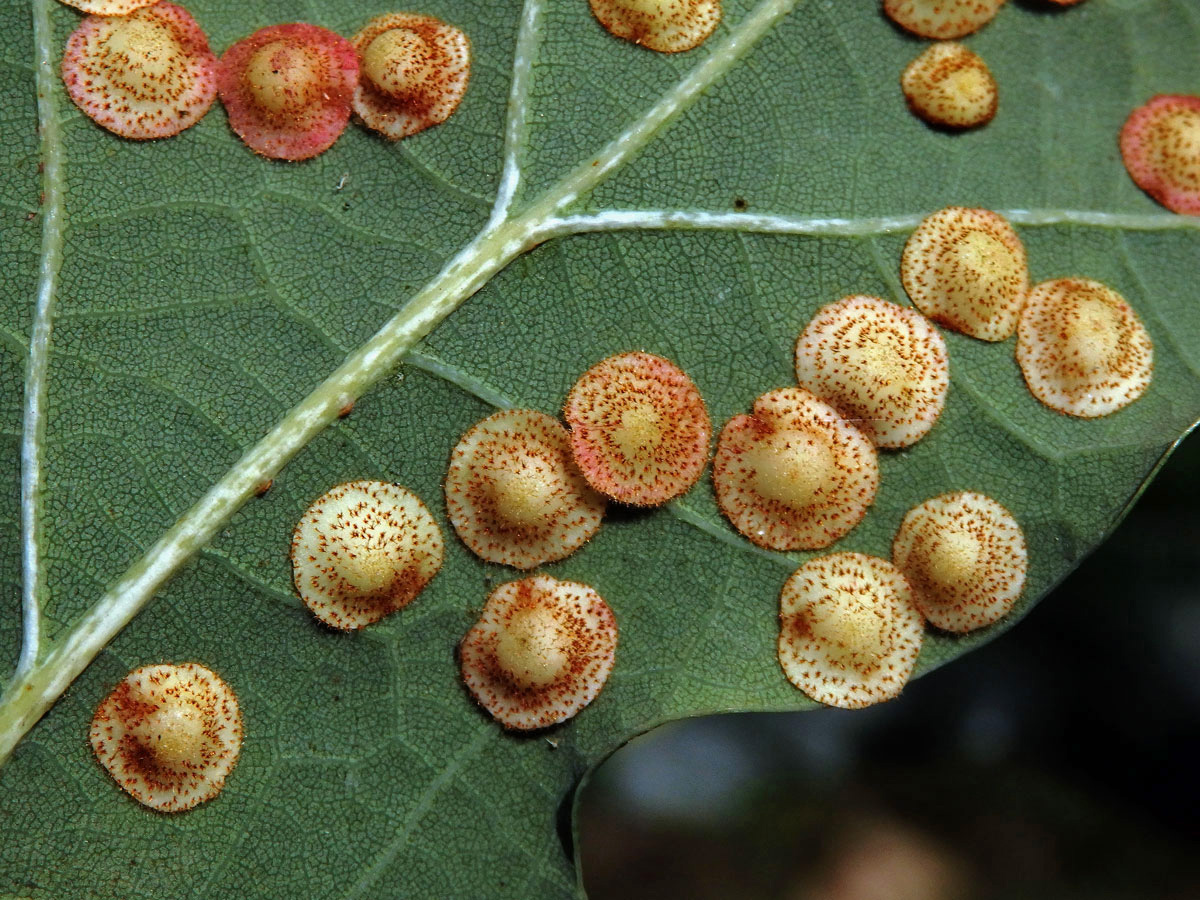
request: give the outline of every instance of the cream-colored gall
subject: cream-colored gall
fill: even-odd
[[[789,681],[819,703],[850,709],[864,707],[896,697],[912,674],[922,643],[925,623],[913,602],[911,590],[903,574],[887,560],[856,553],[839,553],[813,560],[800,567],[786,582],[781,593],[778,659]]]
[[[1151,384],[1154,360],[1153,343],[1140,319],[1121,295],[1101,282],[1083,278],[1064,278],[1039,283],[1030,292],[1019,321],[1016,357],[1029,389],[1038,400],[1061,413],[1087,418],[1103,416],[1117,411],[1140,397]]]
[[[215,673],[200,664],[152,664],[132,671],[98,706],[91,725],[90,740],[97,759],[124,790],[142,804],[163,812],[182,812],[218,795],[239,756],[243,733],[239,705],[231,688]]]
[[[1028,562],[1024,534],[1015,519],[1001,504],[982,494],[966,491],[939,495],[913,508],[905,517],[893,541],[893,561],[911,583],[915,603],[931,624],[951,632],[965,632],[993,624],[1009,613],[1024,587]]]
[[[570,429],[572,449],[580,470],[594,489],[619,501],[640,506],[658,506],[687,491],[700,477],[707,461],[712,427],[701,395],[692,380],[668,359],[642,352],[632,352],[610,357],[591,367],[574,385],[564,405],[564,417]]]
[[[295,585],[307,607],[324,623],[338,629],[353,630],[375,622],[409,604],[439,571],[444,555],[443,540],[436,522],[420,498],[402,486],[380,481],[361,480],[337,485],[311,504],[294,530],[291,555]]]
[[[948,328],[987,341],[1001,341],[1013,335],[1030,286],[1026,253],[1020,238],[1004,218],[991,210],[949,206],[926,217],[911,234],[903,251],[900,270],[902,284],[915,306],[930,319]]]
[[[756,400],[751,414],[734,416],[721,431],[713,464],[713,483],[721,511],[740,533],[762,547],[779,550],[824,548],[857,526],[873,501],[879,484],[877,455],[870,441],[831,407],[800,387],[771,391]]]
[[[589,0],[593,15],[613,35],[659,52],[670,53],[690,50],[702,43],[716,29],[721,17],[720,0]]]
[[[995,80],[983,59],[963,45],[953,42],[939,42],[928,47],[906,67],[901,77],[901,87],[912,110],[923,120],[932,124],[959,129],[973,128],[987,123],[994,117],[998,104],[998,90]]]
[[[354,94],[354,111],[368,127],[393,140],[411,135],[444,121],[455,111],[465,94],[469,80],[471,59],[469,40],[462,31],[432,16],[406,13],[395,13],[374,18],[355,35],[352,42],[361,60],[359,80]]]
[[[879,447],[896,448],[911,445],[928,433],[942,413],[949,384],[949,366],[946,345],[936,328],[922,314],[872,296],[853,295],[821,308],[798,338],[795,353],[795,367],[798,383],[829,403]]]
[[[487,599],[479,620],[461,641],[460,652],[463,680],[475,699],[505,728],[523,730],[545,728],[573,717],[600,693],[614,665],[618,635],[617,623],[607,603],[588,585],[538,575],[498,586]]]
[[[575,463],[567,431],[556,419],[534,410],[504,410],[482,420],[467,432],[452,451],[445,486],[448,515],[463,542],[481,558],[526,570],[571,554],[598,531],[605,509],[605,499],[590,487]]]

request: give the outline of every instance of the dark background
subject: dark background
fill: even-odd
[[[601,766],[583,796],[579,831],[585,883],[592,900],[640,900],[644,898],[790,898],[802,900],[951,900],[957,898],[1200,900],[1200,822],[1196,773],[1200,754],[1200,436],[1183,443],[1112,537],[1011,631],[985,647],[911,684],[898,700],[858,712],[829,709],[792,715],[730,715],[670,724],[633,742]]]

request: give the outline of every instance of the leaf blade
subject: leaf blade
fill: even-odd
[[[701,385],[718,421],[746,408],[754,394],[791,381],[789,343],[816,305],[859,290],[898,297],[894,267],[904,232],[864,221],[879,216],[910,222],[941,201],[1155,218],[1162,215],[1114,169],[1111,149],[1083,141],[1093,209],[1054,159],[1054,117],[1039,110],[1042,163],[1005,181],[1001,166],[963,175],[965,159],[1019,159],[1018,123],[953,140],[910,121],[887,87],[892,68],[913,46],[862,10],[820,11],[807,6],[620,175],[565,216],[662,207],[724,215],[741,189],[751,210],[802,220],[845,218],[852,233],[566,233],[520,258],[421,344],[421,359],[363,398],[350,417],[318,437],[97,660],[0,773],[0,809],[22,842],[0,841],[0,887],[121,896],[221,893],[393,896],[398,888],[430,896],[570,896],[575,884],[554,829],[578,776],[630,735],[672,717],[733,708],[796,709],[810,704],[781,679],[772,657],[776,593],[789,568],[776,558],[749,552],[718,515],[706,483],[687,495],[682,510],[613,518],[590,547],[550,571],[593,583],[614,603],[624,631],[617,672],[597,703],[547,741],[502,735],[458,687],[453,649],[491,585],[514,575],[476,562],[452,539],[446,570],[411,610],[357,636],[319,630],[292,596],[284,545],[299,511],[334,481],[370,475],[400,480],[419,492],[445,523],[440,484],[446,454],[460,432],[500,400],[556,410],[575,373],[633,341],[676,357]],[[272,167],[231,143],[218,113],[172,144],[116,143],[73,114],[63,120],[73,159],[64,297],[52,377],[48,503],[53,544],[48,628],[57,632],[235,460],[243,447],[425,281],[484,224],[501,169],[506,70],[518,21],[491,3],[458,10],[476,43],[487,88],[427,140],[390,148],[356,132],[311,166]],[[1155,388],[1128,413],[1102,423],[1069,422],[1038,407],[1023,391],[1009,350],[951,338],[956,377],[946,418],[927,442],[885,459],[885,493],[845,547],[885,553],[898,517],[924,494],[961,485],[1019,495],[1014,507],[1039,549],[1025,609],[1105,533],[1198,410],[1194,228],[1115,232],[1103,221],[1020,224],[1040,278],[1059,265],[1116,282],[1143,313],[1164,354]],[[219,801],[170,822],[143,811],[118,792],[87,754],[83,732],[96,701],[131,667],[155,658],[203,658],[243,692],[248,726],[247,753]],[[1194,27],[1182,2],[1135,28],[1118,6],[1093,3],[1051,21],[1015,8],[979,36],[1005,51],[1014,100],[1036,95],[1042,71],[1015,76],[1022,41],[1050,49],[1096,25],[1148,36],[1137,71],[1162,73],[1152,58]],[[748,128],[729,129],[773,58],[807,61],[788,41],[820,55],[812,65],[854,75],[833,115],[810,89],[764,143]],[[562,36],[575,27],[615,80],[666,83],[691,66],[611,42],[578,6],[548,9],[544,47],[580,72]],[[569,138],[531,131],[531,168],[551,185],[629,116],[618,103]],[[218,44],[232,42],[264,8],[209,0],[202,16]],[[918,164],[915,182],[901,186],[869,140],[871,127],[912,140],[899,161]],[[989,638],[995,631],[964,639],[932,638],[921,665],[928,669]],[[5,330],[24,333],[27,284],[3,292]],[[547,56],[534,71],[534,114],[554,97],[556,59]],[[25,179],[13,187],[26,205],[33,173],[27,139],[5,151]],[[1126,100],[1116,79],[1105,87],[1093,139]],[[851,137],[850,169],[816,153],[830,134]],[[352,32],[359,12],[330,2],[327,23]],[[13,259],[28,263],[28,235],[15,232]],[[56,27],[64,34],[74,14],[56,10]]]

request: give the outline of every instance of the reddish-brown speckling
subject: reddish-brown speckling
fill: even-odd
[[[1153,370],[1153,344],[1140,319],[1120,294],[1100,282],[1082,278],[1065,278],[1040,283],[1031,289],[1018,324],[1016,358],[1030,390],[1038,400],[1057,411],[1080,417],[1098,417],[1117,411],[1142,395],[1151,382]]]
[[[141,8],[154,4],[158,0],[62,0],[65,4],[92,15],[108,17],[125,15]]]
[[[1006,0],[883,0],[884,13],[897,24],[910,32],[922,37],[943,40],[958,38],[976,31],[991,21]]]
[[[274,159],[304,160],[322,153],[336,141],[348,122],[353,94],[358,77],[358,59],[350,42],[326,29],[300,22],[265,27],[232,45],[219,60],[218,89],[234,132],[255,152]]]
[[[574,385],[564,405],[564,417],[571,430],[571,443],[577,464],[593,488],[622,502],[642,506],[658,506],[687,491],[699,478],[707,461],[712,426],[700,393],[689,377],[670,361],[642,351],[608,357],[590,368]]]
[[[260,497],[264,496],[270,490],[273,485],[273,479],[267,479],[257,484],[254,490],[255,496]]]
[[[462,31],[431,16],[398,13],[373,18],[352,40],[360,61],[360,75],[354,96],[354,110],[367,126],[394,140],[414,134],[446,120],[455,110],[464,96],[470,76],[470,47],[468,38]]]
[[[463,679],[475,699],[505,728],[527,730],[551,726],[575,715],[598,695],[613,668],[618,637],[617,623],[607,603],[588,585],[538,575],[497,587],[488,598],[479,619],[459,645]],[[524,626],[531,621],[535,623],[533,630]]]
[[[445,483],[448,516],[463,542],[482,559],[526,569],[565,557],[580,547],[599,529],[606,500],[589,486],[575,464],[566,429],[549,415],[531,410],[502,410],[470,428],[453,450]]]
[[[1200,215],[1200,96],[1182,95],[1157,95],[1130,115],[1120,132],[1120,148],[1125,166],[1136,184],[1168,209],[1181,214]]]
[[[900,272],[904,287],[914,304],[927,316],[945,327],[987,341],[1004,340],[1013,334],[1030,285],[1026,254],[1021,240],[1005,219],[991,210],[950,207],[933,213],[921,222],[907,241],[902,256]]]
[[[219,676],[200,664],[147,665],[131,672],[98,706],[91,726],[90,740],[98,760],[125,791],[142,804],[164,812],[180,812],[217,796],[238,758],[243,734],[238,702],[231,688]]]
[[[998,502],[976,492],[957,492],[937,496],[908,511],[893,541],[893,561],[912,585],[914,602],[931,624],[944,630],[962,633],[989,625],[1006,616],[1023,590],[1027,567],[1027,553],[1023,532],[1011,514]]]
[[[199,121],[211,106],[217,92],[217,62],[198,23],[182,8],[165,1],[126,15],[112,17],[88,16],[68,38],[61,65],[61,73],[68,96],[91,120],[122,137],[141,140],[174,136]]]
[[[738,531],[760,546],[778,550],[824,548],[844,535],[861,520],[874,499],[880,481],[875,448],[862,434],[828,405],[800,387],[771,391],[757,399],[752,414],[733,417],[722,429],[713,463],[713,482],[720,508]]]
[[[343,630],[358,629],[408,605],[440,570],[444,554],[443,540],[436,522],[419,498],[401,485],[367,480],[339,484],[312,503],[295,528],[291,552],[294,581],[305,604],[324,623]]]
[[[901,86],[911,109],[926,122],[953,128],[971,128],[986,124],[994,117],[999,102],[996,83],[983,59],[963,45],[953,42],[939,42],[928,47],[906,67],[901,77]]]
[[[922,645],[924,622],[912,599],[911,590],[902,572],[885,560],[857,553],[841,553],[812,560],[793,573],[781,591],[778,659],[789,681],[818,702],[851,710],[897,697],[910,676]]]
[[[720,0],[589,0],[593,16],[613,35],[656,51],[667,53],[686,51],[698,46],[716,29],[721,17]]]
[[[943,409],[949,381],[949,365],[945,343],[935,327],[916,311],[872,296],[853,295],[821,308],[797,340],[795,359],[796,376],[800,384],[832,405],[880,448],[907,447],[921,438],[934,426]]]

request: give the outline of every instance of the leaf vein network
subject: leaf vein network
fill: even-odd
[[[1141,293],[1144,302],[1138,305],[1141,309],[1149,311],[1158,327],[1156,331],[1157,339],[1165,339],[1176,357],[1180,360],[1193,377],[1200,379],[1200,362],[1191,358],[1179,341],[1176,332],[1164,319],[1156,298],[1157,294],[1148,285],[1141,270],[1130,250],[1126,235],[1118,231],[1118,242],[1120,249],[1121,258],[1130,274],[1134,278]]]
[[[461,769],[474,759],[493,738],[490,727],[492,723],[488,722],[480,730],[472,741],[456,753],[435,778],[431,780],[401,824],[392,840],[377,854],[365,873],[358,879],[345,896],[349,900],[360,896],[374,884],[404,848],[415,828],[429,811],[435,798]]]

